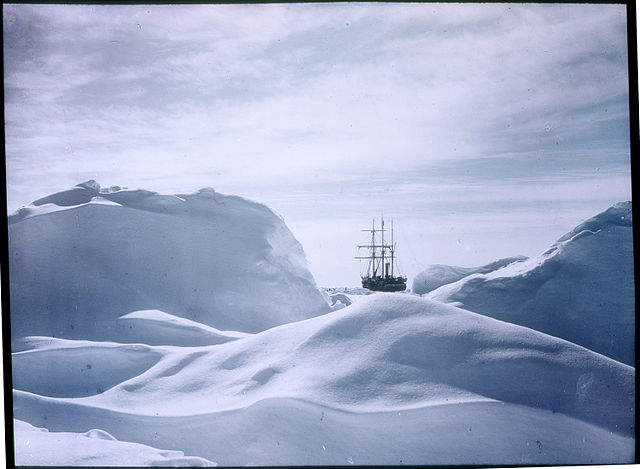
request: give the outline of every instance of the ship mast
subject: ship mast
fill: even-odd
[[[392,218],[391,227],[391,275],[393,278],[394,274],[394,256],[395,246],[394,241],[393,220]]]
[[[375,225],[375,216],[372,220],[372,229],[364,229],[360,231],[371,232],[371,245],[358,245],[358,248],[368,248],[370,251],[370,255],[366,256],[356,256],[356,259],[368,259],[367,276],[371,277],[375,277],[377,273],[377,269],[376,260],[377,260],[376,249],[378,247],[375,242],[375,233],[380,230],[376,230]]]
[[[369,263],[368,275],[375,276],[377,269],[375,261],[376,259],[375,232],[376,234],[375,225],[375,216],[372,220],[372,228],[371,233],[372,237],[371,242],[371,259]]]
[[[372,223],[372,228],[363,230],[371,233],[371,240],[369,245],[358,245],[358,248],[365,248],[370,251],[368,256],[356,256],[355,259],[368,259],[368,264],[367,275],[362,277],[362,283],[363,287],[373,291],[384,291],[388,292],[403,291],[406,289],[406,282],[407,278],[402,276],[395,277],[395,256],[394,223],[392,218],[391,225],[391,244],[385,244],[384,231],[384,218],[381,216],[381,228],[376,230],[375,220],[374,216]],[[377,231],[381,233],[380,238],[380,244],[377,244],[376,235]],[[380,248],[380,254],[378,254],[377,248]]]
[[[372,228],[361,230],[371,233],[371,241],[369,245],[358,245],[358,248],[366,248],[370,250],[369,256],[356,256],[356,259],[366,259],[369,261],[367,271],[367,276],[374,278],[383,278],[394,277],[395,271],[395,249],[393,223],[393,218],[391,222],[391,244],[385,244],[384,233],[386,231],[384,227],[384,218],[381,216],[381,229],[376,229],[375,224],[375,217],[372,221]],[[376,233],[380,232],[381,241],[380,244],[376,244]],[[376,251],[380,247],[380,254]]]
[[[381,276],[384,277],[387,275],[387,269],[385,263],[385,254],[384,233],[384,219],[385,218],[381,217],[381,267],[382,273],[381,271]]]

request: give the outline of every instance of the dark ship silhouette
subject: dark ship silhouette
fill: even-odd
[[[395,276],[395,265],[396,261],[395,248],[395,244],[393,240],[393,220],[391,228],[391,244],[385,244],[384,233],[384,219],[381,218],[381,228],[376,230],[374,217],[371,229],[361,230],[371,232],[371,242],[367,245],[359,245],[358,249],[369,249],[369,256],[356,256],[356,259],[368,259],[367,274],[361,277],[363,287],[373,291],[393,292],[405,290],[407,278],[402,276]],[[380,233],[380,243],[377,245],[377,240],[376,233]]]

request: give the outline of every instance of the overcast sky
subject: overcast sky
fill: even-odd
[[[433,262],[470,266],[517,254],[536,255],[575,225],[618,201],[630,199],[628,84],[625,5],[343,3],[339,4],[280,4],[148,6],[7,5],[3,6],[6,157],[9,213],[41,197],[93,178],[104,186],[119,185],[166,192],[191,192],[205,186],[262,202],[282,216],[304,247],[319,285],[358,285],[361,266],[353,258],[372,217],[394,218],[401,266],[409,278]]]

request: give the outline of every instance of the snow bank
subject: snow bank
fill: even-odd
[[[12,354],[13,376],[13,385],[15,389],[21,389],[41,395],[59,397],[83,397],[99,394],[120,383],[143,373],[157,363],[163,355],[144,345],[124,345],[115,343],[80,341],[35,337],[20,342],[18,346],[22,348],[26,345],[27,349]]]
[[[519,262],[528,259],[524,256],[514,256],[516,257],[505,258],[483,266],[466,268],[462,267],[438,264],[432,265],[417,275],[413,281],[412,291],[417,294],[425,294],[443,285],[455,282],[469,275],[476,273],[488,273],[515,262]]]
[[[142,190],[101,190],[93,180],[69,190],[43,198],[9,218],[10,282],[12,338],[34,335],[105,340],[118,339],[116,318],[132,311],[155,309],[217,329],[256,332],[276,325],[322,314],[329,309],[307,268],[302,248],[280,218],[265,206],[236,197],[222,195],[209,188],[187,195],[164,195]]]
[[[424,298],[408,295],[376,293],[340,310],[318,317],[277,327],[233,341],[206,347],[134,346],[145,355],[162,356],[135,377],[122,376],[123,381],[100,393],[81,398],[55,395],[26,386],[14,392],[15,417],[51,431],[81,433],[99,427],[119,440],[182,451],[227,465],[384,464],[556,464],[629,462],[634,459],[635,369],[561,339]],[[81,364],[77,349],[88,346],[86,341],[45,341],[33,338],[29,343],[31,353],[39,352],[48,366],[64,374]],[[95,344],[105,354],[114,344]],[[130,345],[115,345],[131,352]],[[25,366],[18,372],[31,373]]]
[[[133,312],[117,318],[118,336],[120,342],[135,342],[154,345],[198,346],[203,345],[215,345],[245,337],[249,334],[233,331],[220,331],[214,328],[186,319],[173,316],[158,310],[146,310]]]
[[[628,364],[634,364],[635,305],[632,228],[632,202],[624,202],[615,205],[604,212],[588,220],[561,238],[548,250],[539,256],[484,274],[474,274],[428,293],[429,298],[458,305],[464,308],[499,319],[529,327],[571,341]]]
[[[628,463],[634,461],[634,440],[558,413],[500,402],[473,402],[425,407],[393,412],[351,413],[299,400],[283,399],[265,400],[243,409],[198,416],[150,418],[128,414],[102,414],[88,407],[54,405],[20,393],[20,405],[29,402],[57,422],[62,422],[66,411],[89,422],[102,421],[124,438],[148,441],[155,446],[178,448],[188,454],[208,455],[222,466],[330,465],[452,465],[538,465]],[[68,458],[87,450],[79,446],[64,446]]]
[[[25,466],[162,466],[190,466],[209,467],[216,466],[216,463],[197,457],[186,457],[181,451],[172,451],[160,450],[141,444],[118,441],[106,432],[94,429],[84,433],[58,432],[50,432],[42,428],[37,428],[25,422],[14,420],[14,438],[16,450],[16,465]],[[65,448],[73,448],[72,452],[60,451]]]
[[[473,465],[547,465],[633,462],[635,455],[635,371],[632,367],[561,338],[487,316],[493,313],[554,326],[573,339],[613,333],[623,349],[633,342],[633,284],[630,203],[618,205],[582,225],[537,258],[479,268],[473,273],[440,269],[446,279],[467,276],[427,294],[434,299],[407,294],[360,294],[359,289],[319,291],[306,268],[302,248],[279,218],[262,205],[206,189],[191,195],[161,195],[144,190],[104,189],[91,180],[67,191],[47,196],[9,218],[12,351],[16,458],[19,464],[104,465],[250,465],[440,464]],[[477,314],[443,302],[457,302],[486,314]],[[429,289],[435,280],[426,276],[423,283]]]

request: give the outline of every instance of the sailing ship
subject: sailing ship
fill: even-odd
[[[375,222],[375,218],[373,219],[372,228],[363,230],[371,233],[371,242],[367,245],[358,245],[358,249],[368,249],[370,255],[366,256],[356,256],[356,259],[364,259],[368,260],[368,266],[366,275],[361,276],[363,287],[373,291],[382,291],[386,292],[405,291],[407,278],[402,276],[395,276],[396,253],[395,244],[393,240],[393,220],[391,223],[391,244],[385,244],[385,237],[384,218],[381,217],[381,225],[380,229],[376,229]],[[378,245],[376,233],[380,233],[380,241]]]

